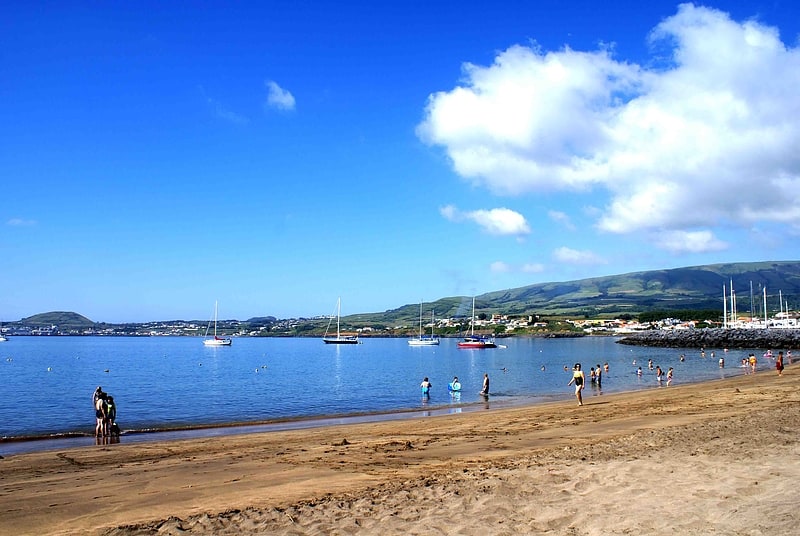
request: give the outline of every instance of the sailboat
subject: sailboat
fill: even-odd
[[[206,331],[205,337],[203,344],[207,346],[231,346],[232,342],[232,339],[227,337],[221,337],[217,336],[217,324],[218,302],[215,301],[214,321],[214,331],[213,338],[208,338],[208,334],[210,327],[210,321]]]
[[[326,344],[359,344],[360,342],[357,335],[350,335],[342,336],[340,333],[340,320],[341,298],[337,299],[337,312],[336,317],[337,321],[336,332],[336,337],[328,337],[328,332],[330,329],[333,316],[329,319],[329,323],[323,338],[323,342]]]
[[[485,337],[480,335],[476,336],[474,333],[475,309],[475,299],[473,296],[472,309],[472,316],[470,322],[472,332],[461,341],[457,343],[458,348],[471,349],[498,348],[493,338]]]
[[[432,346],[439,345],[440,342],[439,338],[433,335],[433,324],[431,328],[431,336],[423,336],[422,313],[423,305],[421,301],[420,306],[419,335],[419,336],[407,341],[410,346]],[[432,325],[434,318],[432,310]]]

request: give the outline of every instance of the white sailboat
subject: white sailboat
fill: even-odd
[[[475,312],[475,299],[473,296],[472,305],[472,316],[470,321],[471,329],[470,335],[464,337],[463,340],[457,343],[457,348],[472,349],[476,349],[497,348],[494,338],[477,335],[474,334]]]
[[[337,298],[337,308],[336,317],[337,321],[336,330],[336,337],[328,336],[332,321],[333,316],[329,319],[329,323],[323,338],[323,342],[326,344],[359,344],[360,342],[357,335],[350,335],[342,336],[340,333],[340,320],[341,298]]]
[[[418,337],[411,339],[407,341],[410,346],[434,346],[439,345],[440,341],[438,337],[433,335],[433,328],[434,314],[432,310],[432,320],[431,335],[427,336],[423,335],[422,315],[423,309],[423,305],[421,301],[420,306],[419,333]]]
[[[214,321],[213,319],[214,327],[213,338],[208,338],[208,335],[211,322],[207,327],[205,337],[203,344],[207,346],[232,346],[232,339],[228,337],[221,337],[217,336],[217,324],[218,302],[215,301]]]

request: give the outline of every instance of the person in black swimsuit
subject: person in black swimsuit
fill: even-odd
[[[96,437],[104,437],[107,433],[106,425],[107,413],[107,394],[101,391],[95,402],[95,408],[96,426],[95,433]]]
[[[568,384],[569,385],[575,384],[575,394],[578,401],[578,405],[582,407],[582,391],[584,387],[585,383],[585,375],[581,368],[581,363],[575,363],[573,370],[573,374],[572,378]]]

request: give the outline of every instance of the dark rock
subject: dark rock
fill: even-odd
[[[740,329],[707,328],[703,329],[673,330],[652,330],[634,334],[616,341],[621,344],[640,346],[683,348],[744,348],[789,349],[800,348],[800,329]]]

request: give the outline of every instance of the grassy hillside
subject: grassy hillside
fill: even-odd
[[[572,281],[543,283],[488,293],[475,297],[476,315],[497,313],[514,316],[525,315],[611,317],[625,313],[636,315],[642,312],[684,310],[718,310],[722,313],[722,289],[733,281],[739,312],[751,311],[750,294],[751,284],[754,295],[753,311],[762,312],[762,292],[766,287],[769,297],[769,311],[778,310],[777,295],[779,290],[795,310],[800,292],[800,261],[765,262],[720,264],[640,272]],[[419,320],[419,303],[410,303],[388,311],[342,316],[343,325],[349,328],[366,325],[377,327],[416,326]],[[48,312],[22,319],[19,324],[44,327],[55,325],[64,330],[89,328],[97,324],[80,314],[69,312]],[[424,318],[428,320],[432,308],[437,318],[469,317],[472,310],[472,296],[455,296],[424,303]],[[326,319],[307,322],[305,329],[325,329]],[[274,316],[250,319],[246,324],[268,324],[274,321]]]
[[[71,312],[54,311],[35,315],[22,319],[19,323],[29,326],[44,327],[55,325],[62,329],[79,329],[91,327],[95,325],[91,320],[77,313]]]
[[[476,313],[519,315],[535,314],[548,315],[616,315],[624,313],[636,314],[647,311],[693,309],[722,309],[722,289],[732,281],[737,294],[737,302],[739,311],[749,311],[751,283],[755,294],[754,307],[758,310],[761,306],[763,287],[771,295],[782,292],[783,296],[797,298],[800,294],[800,261],[766,262],[720,264],[632,273],[573,281],[544,283],[488,293],[476,297]],[[420,304],[409,304],[386,312],[346,316],[347,321],[356,324],[374,322],[388,325],[418,322]],[[427,316],[433,308],[437,317],[469,316],[471,312],[471,296],[443,298],[423,305]]]

